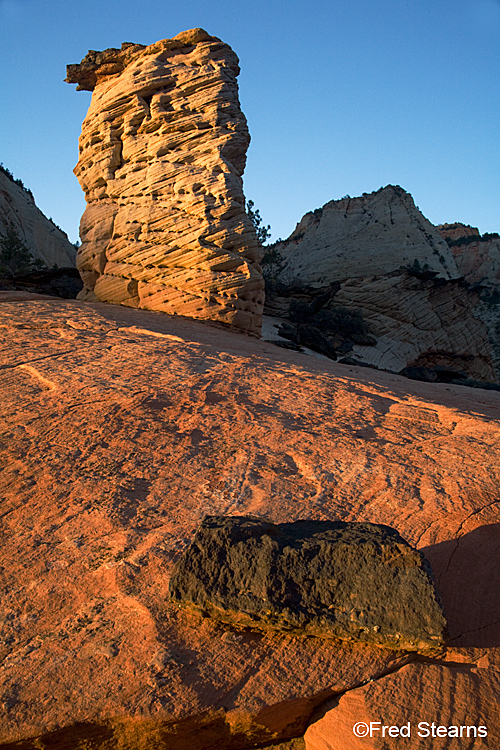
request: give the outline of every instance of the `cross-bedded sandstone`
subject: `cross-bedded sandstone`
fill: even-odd
[[[85,286],[82,298],[218,321],[254,334],[260,333],[264,286],[259,264],[261,249],[253,227],[245,211],[242,178],[250,138],[245,117],[240,109],[236,77],[239,73],[238,57],[228,45],[199,28],[147,46],[125,42],[120,50],[90,51],[81,63],[68,66],[67,81],[93,93],[80,140],[80,156],[75,172],[86,195],[87,205],[80,228],[82,242],[77,261]]]

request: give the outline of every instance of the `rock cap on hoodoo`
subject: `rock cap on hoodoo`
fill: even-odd
[[[196,44],[205,41],[221,42],[220,38],[209,35],[203,28],[196,28],[179,33],[174,38],[161,40],[148,46],[131,42],[123,42],[120,49],[116,48],[109,48],[102,51],[90,50],[80,63],[67,65],[67,75],[65,82],[78,84],[77,90],[93,91],[98,80],[110,75],[121,73],[134,58],[144,50],[152,54],[162,50],[172,50]]]
[[[302,634],[364,642],[395,649],[430,653],[443,646],[446,623],[439,598],[435,589],[430,565],[421,552],[413,548],[391,527],[371,523],[301,520],[290,523],[276,524],[249,517],[208,516],[204,519],[191,544],[176,565],[169,586],[171,598],[179,604],[203,610],[216,619],[237,625],[290,631]]]

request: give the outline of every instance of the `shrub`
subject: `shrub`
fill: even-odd
[[[33,199],[33,194],[30,189],[25,187],[21,179],[16,179],[11,171],[2,164],[4,163],[0,163],[0,171],[6,175],[12,182],[16,184],[20,187]]]
[[[483,241],[487,241],[500,238],[500,234],[496,232],[491,233],[484,233],[483,235],[477,234],[466,236],[459,237],[455,239],[445,238],[448,245],[450,247],[466,245]]]
[[[356,308],[351,309],[343,306],[336,306],[321,309],[317,312],[313,312],[310,305],[301,300],[293,299],[290,304],[289,311],[289,317],[295,323],[300,325],[309,324],[326,333],[337,334],[348,338],[352,336],[369,334],[369,328],[360,309]]]
[[[494,308],[500,305],[500,288],[496,287],[490,290],[484,290],[481,296],[482,300],[489,309]]]
[[[281,277],[285,264],[285,260],[275,245],[273,245],[268,247],[261,261],[262,271],[265,282],[267,292],[271,294],[278,291],[281,286],[286,286],[282,282]]]
[[[302,300],[292,299],[289,306],[289,317],[292,322],[300,324],[307,323],[311,322],[313,316],[309,304]]]
[[[464,236],[453,239],[451,238],[445,238],[446,241],[449,247],[457,247],[470,244],[479,242],[481,239],[481,235],[471,235],[467,236]]]
[[[347,308],[343,306],[335,306],[329,309],[322,309],[317,312],[315,316],[315,321],[318,328],[325,331],[335,332],[347,337],[357,334],[369,334],[369,329],[361,310],[357,308]]]

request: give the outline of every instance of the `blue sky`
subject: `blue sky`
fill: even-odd
[[[461,221],[478,227],[481,232],[500,231],[500,0],[287,0],[181,0],[140,0],[82,0],[74,4],[57,0],[0,0],[0,160],[33,191],[38,206],[76,241],[79,219],[85,207],[84,196],[72,171],[77,160],[79,135],[91,95],[63,82],[66,64],[79,62],[89,49],[119,47],[123,40],[149,44],[198,25],[231,45],[241,59],[240,98],[252,138],[244,177],[245,195],[256,203],[266,224],[271,224],[273,238],[288,236],[304,213],[346,194],[359,195],[392,182],[409,191],[424,214],[434,223]]]

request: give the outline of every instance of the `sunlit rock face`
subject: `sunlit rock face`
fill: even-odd
[[[238,58],[229,46],[198,28],[148,46],[125,43],[120,50],[90,51],[80,64],[68,66],[67,82],[79,84],[78,89],[93,91],[92,100],[82,128],[79,162],[74,170],[86,195],[87,205],[80,228],[82,242],[77,261],[85,287],[80,297],[217,321],[250,333],[260,333],[264,288],[259,262],[262,252],[254,229],[246,214],[242,179],[250,137],[245,118],[239,106],[237,80],[239,72]]]

